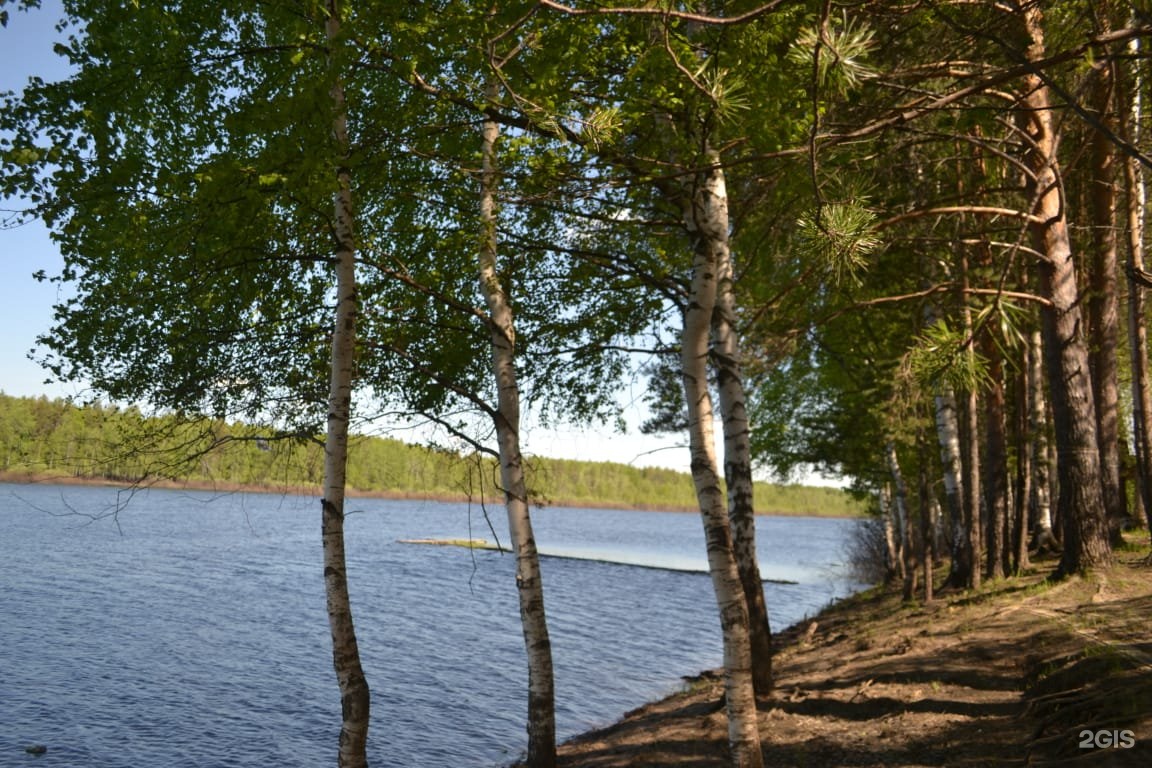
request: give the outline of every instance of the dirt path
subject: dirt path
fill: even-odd
[[[946,594],[929,606],[902,604],[898,595],[868,593],[834,605],[811,622],[782,633],[776,664],[778,687],[775,696],[759,705],[766,766],[909,768],[923,766],[1152,766],[1152,571],[1139,555],[1120,555],[1120,565],[1106,575],[1048,585],[1042,577],[1052,569],[1042,563],[1035,574],[989,586],[978,595]],[[570,768],[674,767],[679,768],[726,768],[726,724],[718,675],[709,673],[687,683],[685,692],[640,708],[613,726],[575,738],[561,747],[561,765]]]

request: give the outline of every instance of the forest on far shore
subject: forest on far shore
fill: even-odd
[[[197,486],[242,487],[257,490],[320,488],[324,450],[320,443],[289,439],[269,439],[259,427],[213,420],[181,421],[175,418],[145,417],[138,409],[96,405],[79,406],[61,399],[14,397],[0,393],[0,479],[55,479],[71,481],[132,483],[170,481]],[[390,437],[358,436],[350,453],[349,486],[360,495],[499,501],[495,486],[496,472],[492,461],[440,448],[412,445]],[[610,507],[683,510],[696,509],[691,477],[675,470],[619,464],[533,457],[528,464],[530,487],[538,503]],[[756,492],[760,510],[767,514],[837,516],[863,515],[866,507],[847,493],[833,488],[757,483]]]

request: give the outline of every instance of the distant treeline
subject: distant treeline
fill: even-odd
[[[7,479],[53,479],[86,482],[136,483],[162,481],[199,486],[277,490],[318,488],[322,478],[323,448],[318,443],[297,439],[274,439],[257,427],[209,420],[187,421],[172,417],[147,417],[136,409],[97,405],[78,406],[63,400],[13,397],[0,393],[0,477]],[[497,501],[496,468],[492,460],[386,438],[356,437],[350,453],[348,484],[353,494]],[[638,468],[623,464],[528,457],[529,483],[536,502],[548,504],[659,509],[694,509],[695,501],[691,478],[685,473],[659,468]],[[756,490],[758,510],[772,514],[849,516],[863,514],[863,505],[837,489],[759,483]]]

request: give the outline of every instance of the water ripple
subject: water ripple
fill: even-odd
[[[310,498],[159,492],[141,494],[119,515],[120,531],[107,522],[88,525],[43,511],[100,510],[115,499],[105,490],[26,485],[0,502],[1,646],[5,651],[0,686],[0,764],[18,763],[28,742],[50,745],[40,766],[223,768],[248,765],[313,766],[334,763],[340,701],[331,663],[320,563],[318,502]],[[370,757],[374,766],[491,766],[506,762],[523,749],[526,675],[510,555],[493,552],[396,545],[397,538],[464,537],[487,526],[465,506],[415,502],[358,501],[348,524],[349,579],[364,665],[374,692]],[[680,675],[720,663],[720,647],[709,579],[701,574],[639,569],[586,561],[549,559],[542,563],[556,666],[558,725],[563,735],[608,722],[639,703],[675,689]],[[537,513],[537,537],[542,550],[601,553],[645,564],[700,564],[703,546],[698,519],[690,515],[549,509]],[[796,585],[766,585],[775,626],[784,626],[854,587],[833,571],[847,521],[765,521],[760,528],[766,574],[786,574]]]

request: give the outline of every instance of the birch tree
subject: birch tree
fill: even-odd
[[[645,71],[667,71],[672,107],[654,101],[649,105],[657,137],[649,140],[653,156],[644,161],[656,175],[665,167],[682,168],[686,178],[701,165],[715,164],[728,186],[726,165],[739,162],[735,154],[715,149],[716,145],[739,146],[748,141],[747,152],[800,140],[801,124],[779,109],[790,98],[799,98],[799,80],[792,67],[764,67],[766,62],[740,52],[747,46],[755,47],[790,38],[796,31],[796,19],[786,15],[733,31],[710,30],[707,23],[676,26],[667,18],[648,27],[653,38],[663,37],[665,53],[650,49],[648,56],[661,64],[646,63]],[[720,264],[712,331],[712,355],[724,441],[724,474],[727,484],[729,520],[738,568],[749,612],[754,683],[758,694],[768,694],[772,685],[770,628],[756,553],[755,510],[752,488],[751,428],[747,416],[744,327],[738,269],[745,276],[763,256],[756,248],[726,245]],[[742,196],[724,211],[728,221],[714,225],[751,244],[760,236],[754,228],[746,235],[741,235],[749,211],[760,201],[768,200],[764,189],[773,185],[740,175],[735,185]],[[684,186],[658,176],[654,186],[671,209],[680,211],[683,226],[691,238],[698,237],[699,225],[686,214],[696,211]],[[752,82],[761,83],[761,74],[774,90],[759,103],[774,105],[771,119],[743,120]],[[769,171],[776,184],[786,176],[791,163],[785,162]],[[740,69],[728,69],[724,64],[743,65]]]
[[[324,470],[324,495],[321,500],[325,587],[334,663],[341,694],[342,725],[339,738],[338,765],[344,768],[367,768],[367,732],[370,724],[370,691],[360,660],[348,586],[344,536],[345,502],[349,431],[352,416],[358,303],[356,272],[356,237],[352,190],[352,174],[348,164],[350,152],[345,97],[341,74],[342,56],[341,24],[342,10],[339,0],[327,0],[324,26],[331,64],[332,136],[343,161],[336,167],[333,222],[336,304],[332,329],[330,376]]]
[[[23,93],[7,98],[0,121],[10,137],[3,157],[5,190],[24,194],[51,228],[64,256],[64,272],[54,279],[70,288],[56,310],[56,327],[44,339],[49,370],[61,379],[86,381],[98,395],[179,414],[262,421],[281,436],[326,434],[322,512],[323,572],[343,720],[338,754],[340,765],[364,766],[369,704],[352,622],[343,547],[343,505],[357,310],[351,168],[343,79],[341,10],[334,2],[298,12],[278,5],[225,4],[208,14],[188,4],[124,5],[93,1],[68,4],[65,24],[83,28],[58,46],[76,72],[60,84],[33,81]]]
[[[762,765],[753,680],[747,606],[732,545],[712,433],[713,406],[708,384],[709,339],[723,261],[728,260],[727,193],[718,155],[712,152],[708,158],[713,165],[697,173],[688,216],[696,249],[681,339],[681,373],[688,416],[692,476],[703,519],[710,574],[719,610],[724,646],[725,692],[729,724],[729,742],[734,766],[753,767]]]
[[[407,155],[425,159],[410,172],[411,184],[400,198],[376,193],[373,205],[409,226],[378,229],[379,240],[390,243],[370,262],[381,278],[373,294],[380,307],[403,305],[401,317],[374,317],[370,342],[373,379],[396,381],[396,391],[412,410],[500,462],[498,489],[504,499],[517,562],[516,579],[528,667],[528,762],[535,767],[555,763],[555,693],[541,575],[531,523],[521,432],[522,414],[583,421],[611,419],[615,411],[610,394],[626,369],[617,340],[632,337],[649,322],[658,301],[621,288],[636,281],[628,270],[602,268],[614,255],[579,230],[590,221],[587,182],[572,175],[580,170],[578,148],[598,135],[592,125],[579,135],[562,123],[569,97],[556,90],[533,90],[556,75],[556,51],[578,47],[588,34],[582,29],[556,30],[522,8],[459,4],[446,11],[405,20],[435,42],[398,61],[381,41],[361,41],[374,73],[405,84],[405,112],[414,116],[403,138]],[[415,304],[403,301],[409,291],[424,298]],[[463,48],[455,44],[463,35],[471,41]],[[502,125],[515,135],[502,138]]]
[[[1031,437],[1030,442],[1033,498],[1029,501],[1032,507],[1033,530],[1032,534],[1035,546],[1042,551],[1059,549],[1053,531],[1051,508],[1051,487],[1048,433],[1048,411],[1044,390],[1042,334],[1038,328],[1029,333],[1027,358],[1028,368],[1028,414]]]
[[[694,33],[671,29],[671,16],[620,29],[634,52],[633,75],[665,73],[659,89],[667,98],[623,88],[626,144],[608,146],[600,152],[605,165],[634,179],[634,204],[673,214],[679,221],[691,246],[692,264],[687,273],[674,259],[659,266],[677,282],[687,283],[685,294],[674,296],[683,314],[679,333],[681,397],[686,409],[694,480],[705,530],[714,590],[718,602],[725,647],[726,691],[732,760],[741,766],[759,760],[754,692],[767,692],[771,684],[770,643],[762,585],[756,561],[751,486],[751,468],[733,280],[728,187],[723,157],[711,147],[716,114],[681,64],[677,73],[670,65],[697,56],[682,45]],[[719,480],[719,468],[711,430],[714,408],[708,368],[716,365],[725,438],[725,474],[730,482],[727,506]],[[756,640],[749,642],[749,605],[752,609]],[[654,43],[663,36],[667,55]],[[681,168],[681,174],[668,175],[667,167]],[[672,52],[668,45],[675,45],[682,53]]]
[[[749,615],[750,650],[753,660],[753,683],[757,695],[767,695],[773,687],[771,634],[768,613],[758,561],[756,542],[751,443],[751,425],[748,417],[741,345],[738,334],[732,258],[730,252],[723,255],[717,267],[717,298],[712,320],[714,344],[712,354],[717,373],[717,387],[724,438],[724,475],[728,500],[728,517],[732,535],[733,551]]]
[[[531,520],[523,457],[520,446],[520,407],[515,355],[516,341],[513,310],[503,286],[498,260],[496,188],[498,179],[497,155],[498,125],[492,117],[483,120],[482,163],[480,178],[480,238],[478,268],[480,288],[488,308],[492,373],[496,383],[497,400],[493,418],[497,438],[501,480],[513,549],[516,559],[516,581],[525,646],[528,660],[528,741],[527,764],[530,768],[551,768],[556,765],[555,699],[551,647],[546,621],[541,571]],[[496,88],[490,85],[485,94],[495,101]]]
[[[885,443],[884,455],[892,482],[892,504],[896,550],[899,554],[900,562],[899,570],[903,583],[903,596],[905,600],[911,600],[915,592],[917,575],[915,550],[911,540],[911,528],[909,516],[909,493],[903,470],[900,464],[895,444],[891,439]]]
[[[967,536],[967,530],[964,524],[961,447],[956,397],[950,388],[944,388],[941,393],[934,396],[936,431],[939,448],[949,525],[950,563],[948,584],[963,584],[965,549],[964,543]]]

